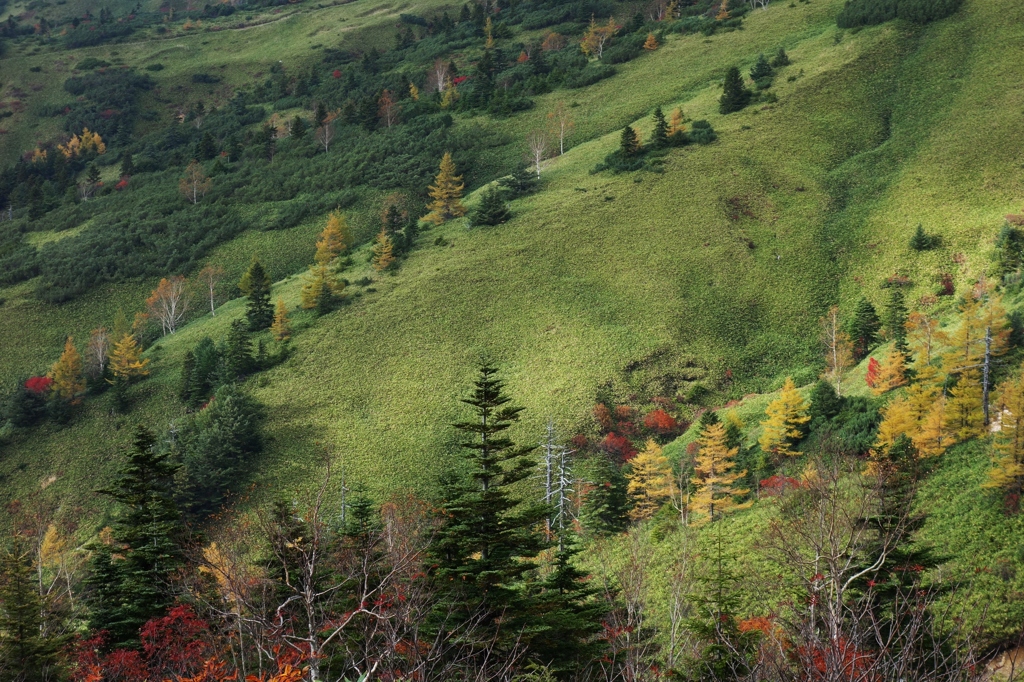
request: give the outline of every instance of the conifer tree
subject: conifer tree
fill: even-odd
[[[239,289],[248,297],[246,312],[250,330],[259,331],[268,328],[273,320],[274,313],[270,302],[271,290],[271,279],[258,259],[254,259],[239,283]]]
[[[317,265],[328,266],[345,251],[349,235],[349,229],[346,218],[338,211],[333,211],[329,216],[326,226],[319,236],[316,245],[315,261]]]
[[[463,187],[462,176],[456,176],[456,168],[450,153],[446,152],[443,157],[434,184],[427,188],[432,201],[427,206],[429,212],[424,219],[438,225],[450,219],[460,217],[466,214],[466,210],[461,201]]]
[[[751,93],[746,87],[738,67],[733,66],[727,71],[723,87],[723,93],[719,101],[719,109],[721,114],[727,114],[742,110],[750,103]]]
[[[685,128],[683,112],[680,108],[675,108],[672,113],[669,124],[669,135],[674,135],[680,132],[685,132]]]
[[[293,119],[290,126],[290,133],[293,138],[298,141],[302,141],[307,133],[308,127],[302,118],[297,113]]]
[[[881,409],[882,418],[872,453],[872,458],[877,454],[884,455],[887,449],[902,436],[911,436],[917,432],[917,422],[911,410],[910,405],[905,396],[897,396]]]
[[[1024,366],[1019,373],[1002,384],[999,391],[999,404],[1004,406],[1000,428],[995,435],[993,447],[993,466],[988,473],[987,479],[982,487],[1004,490],[1008,494],[1021,494],[1024,483]]]
[[[383,228],[378,235],[372,248],[372,257],[371,261],[372,265],[376,271],[381,272],[391,267],[395,261],[394,252],[394,244],[389,236]]]
[[[654,51],[658,49],[659,45],[658,41],[656,37],[653,33],[649,33],[643,45],[643,49],[650,51]]]
[[[764,79],[769,78],[773,75],[774,71],[768,60],[762,52],[758,57],[750,72],[750,77],[755,83]]]
[[[665,148],[668,144],[668,125],[661,108],[657,107],[653,114],[653,121],[654,123],[652,136],[650,144],[653,148]]]
[[[641,150],[641,145],[639,137],[635,129],[627,125],[622,131],[620,139],[620,151],[623,156],[630,157],[637,155]]]
[[[106,630],[109,634],[109,644],[114,647],[127,646],[138,641],[139,629],[151,618],[162,615],[173,602],[169,578],[184,563],[180,542],[183,526],[173,495],[177,466],[171,462],[169,454],[156,452],[154,434],[141,425],[136,432],[133,445],[113,485],[99,492],[117,502],[119,513],[112,527],[109,542],[95,544],[88,584],[94,588],[85,595],[90,611],[89,625],[93,631]]]
[[[276,341],[284,341],[290,338],[291,334],[291,327],[287,309],[283,299],[279,297],[276,306],[274,321],[270,328]]]
[[[914,446],[922,458],[934,457],[942,454],[951,442],[946,429],[946,407],[944,398],[938,397],[932,404],[931,408],[918,421],[918,430],[911,436]],[[913,401],[908,397],[911,405],[913,411]]]
[[[601,452],[594,456],[579,462],[574,469],[574,474],[587,483],[580,517],[585,530],[596,535],[619,533],[626,527],[628,506],[628,482],[619,467],[605,453]]]
[[[480,655],[491,641],[501,653],[516,644],[536,602],[531,590],[522,589],[525,581],[536,566],[535,557],[548,546],[541,531],[547,510],[543,507],[523,503],[515,492],[517,484],[532,475],[534,463],[530,455],[535,448],[517,445],[506,433],[520,418],[523,408],[512,406],[495,367],[485,362],[480,368],[471,396],[462,401],[473,408],[474,420],[458,423],[454,426],[465,438],[462,442],[462,464],[458,477],[444,481],[443,520],[432,549],[435,581],[442,593],[436,612],[441,619],[455,618],[454,622],[477,621],[482,632]]]
[[[983,390],[981,384],[981,373],[975,369],[960,372],[955,385],[949,391],[949,397],[946,402],[946,422],[958,440],[965,440],[984,435],[985,431],[983,403]]]
[[[45,605],[40,593],[28,541],[20,534],[14,534],[12,545],[0,554],[0,679],[13,682],[48,682],[62,678],[59,655],[62,642],[58,639],[46,635],[43,617]]]
[[[863,359],[877,343],[880,327],[880,323],[874,306],[865,298],[861,298],[855,311],[854,317],[850,322],[849,335],[854,345],[854,357],[858,360]]]
[[[81,356],[73,343],[73,338],[69,336],[66,340],[64,349],[60,358],[51,368],[47,375],[53,380],[51,387],[54,394],[60,399],[70,401],[85,390],[85,380],[83,374],[83,365]]]
[[[183,360],[181,376],[179,383],[178,394],[179,399],[184,403],[188,404],[191,402],[195,379],[196,367],[196,361],[194,352],[190,349],[186,353]]]
[[[484,192],[479,206],[471,217],[471,222],[475,225],[496,225],[504,223],[511,217],[511,213],[498,188],[494,185],[490,185]]]
[[[909,349],[907,341],[907,332],[908,312],[905,301],[905,297],[901,289],[895,287],[891,289],[889,302],[886,309],[886,318],[885,322],[887,336],[893,343],[895,348],[905,356],[909,357]]]
[[[150,360],[141,358],[142,349],[133,333],[127,331],[115,345],[110,355],[109,367],[113,377],[112,383],[128,384],[138,378],[149,375],[148,365]]]
[[[905,356],[894,344],[889,350],[884,361],[880,366],[871,391],[876,395],[881,395],[898,387],[903,386],[906,382]]]
[[[233,320],[230,326],[222,355],[223,365],[220,369],[220,375],[221,383],[228,383],[236,381],[248,374],[255,369],[252,348],[252,341],[246,324],[241,320]]]
[[[652,439],[647,442],[644,450],[635,456],[630,462],[631,470],[627,475],[628,484],[627,491],[633,503],[633,507],[630,513],[631,519],[640,520],[651,518],[664,503],[671,498],[675,491],[675,486],[670,463],[657,442]]]
[[[334,293],[327,279],[325,278],[320,280],[319,287],[315,297],[315,309],[318,316],[326,315],[332,311],[334,303]]]
[[[791,377],[787,377],[782,388],[780,396],[767,407],[766,412],[767,419],[761,423],[764,429],[759,441],[762,451],[773,456],[794,456],[798,454],[792,447],[803,435],[804,425],[811,419],[807,412],[809,407],[799,393]]]
[[[778,51],[771,61],[771,66],[775,68],[783,67],[792,63],[788,55],[784,49],[780,47]]]
[[[703,428],[698,439],[699,451],[694,462],[694,476],[691,482],[697,487],[689,505],[690,511],[700,514],[705,521],[715,521],[731,510],[746,508],[749,504],[738,504],[735,498],[747,494],[749,490],[736,487],[736,483],[746,475],[746,471],[734,472],[735,464],[738,448],[729,446],[726,428],[720,423]]]

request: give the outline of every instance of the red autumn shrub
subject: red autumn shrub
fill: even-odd
[[[36,376],[28,379],[24,385],[26,389],[36,394],[42,394],[49,390],[54,380],[45,376]]]
[[[609,409],[604,403],[597,403],[593,409],[593,414],[602,432],[612,431],[613,423]]]
[[[632,421],[635,417],[635,411],[630,405],[620,405],[615,407],[615,419],[619,421]]]
[[[645,427],[650,430],[662,435],[666,435],[675,432],[678,427],[678,421],[664,410],[659,408],[648,413],[644,418],[643,422]]]
[[[586,449],[589,445],[589,440],[585,434],[577,434],[570,441],[572,446],[575,450],[580,451]]]
[[[800,482],[794,478],[778,475],[774,475],[760,481],[759,488],[762,495],[770,497],[779,496],[790,490],[800,487]]]
[[[338,79],[341,77],[342,73],[341,71],[336,69],[332,72],[332,76],[334,79]]]
[[[468,79],[468,76],[461,76],[454,78],[453,81],[452,81],[454,85],[458,85],[464,82]]]
[[[140,637],[149,669],[161,680],[173,675],[182,676],[192,676],[199,672],[212,650],[208,623],[197,617],[189,606],[180,605],[171,609],[165,617],[152,619],[143,626]]]
[[[611,456],[622,462],[628,461],[638,453],[637,452],[630,441],[625,437],[613,432],[606,435],[601,442],[600,447]]]
[[[869,360],[866,377],[866,382],[869,387],[874,388],[877,381],[880,368],[878,361],[874,358],[870,358]]]
[[[128,186],[129,182],[128,176],[122,176],[119,182],[115,185],[114,190],[120,191],[124,189]]]

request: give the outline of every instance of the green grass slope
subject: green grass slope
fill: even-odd
[[[585,419],[600,384],[645,365],[666,372],[692,364],[718,398],[772,389],[786,373],[812,380],[818,360],[818,318],[832,302],[849,307],[863,293],[881,303],[880,282],[897,268],[916,283],[915,295],[930,293],[936,269],[955,271],[960,284],[982,267],[985,246],[1022,195],[1019,150],[1006,141],[1020,138],[1020,87],[1014,76],[1024,29],[1024,9],[1011,0],[969,1],[960,15],[924,28],[891,23],[852,34],[834,28],[837,0],[788,7],[780,2],[747,18],[744,30],[713,37],[674,37],[656,52],[622,66],[617,76],[582,91],[550,95],[535,111],[492,125],[521,139],[560,98],[576,106],[576,147],[545,165],[542,192],[514,204],[515,219],[500,227],[470,230],[459,220],[427,233],[410,259],[340,310],[316,321],[300,316],[293,358],[252,382],[255,395],[269,406],[269,450],[258,467],[256,482],[279,489],[299,484],[323,463],[316,443],[330,444],[335,459],[344,458],[349,477],[378,493],[427,487],[449,461],[459,401],[479,357],[488,356],[502,364],[512,392],[528,409],[519,437],[537,437],[550,416],[567,432]],[[129,416],[111,416],[102,398],[67,428],[46,427],[8,445],[0,466],[8,495],[27,490],[53,474],[59,478],[48,488],[75,505],[94,505],[87,491],[110,475],[112,454],[133,421],[164,426],[182,411],[170,396],[182,354],[204,334],[219,336],[242,307],[236,300],[214,319],[199,320],[151,350],[155,375],[134,389],[139,401]],[[633,121],[647,131],[649,110],[681,106],[692,119],[709,118],[721,135],[716,145],[671,151],[661,172],[590,175],[589,170],[617,145],[617,129]],[[716,102],[724,69],[785,45],[794,61],[775,81],[779,102],[724,117],[717,114]],[[308,260],[315,225],[252,245],[269,258],[286,244]],[[906,241],[919,221],[944,238],[943,249],[910,257]],[[138,301],[144,289],[125,287],[93,301],[97,315],[119,295]],[[296,305],[300,279],[280,282],[275,290]],[[361,253],[348,279],[370,274]],[[29,329],[43,313],[42,307],[19,318]],[[429,246],[441,234],[451,245]]]

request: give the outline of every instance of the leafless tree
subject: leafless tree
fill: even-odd
[[[179,191],[183,196],[194,204],[198,204],[199,200],[209,191],[212,186],[212,179],[206,175],[198,161],[194,160],[186,168],[185,175],[179,180]]]
[[[565,141],[574,129],[574,122],[570,113],[564,102],[559,101],[554,110],[548,114],[549,126],[552,135],[558,139],[559,149],[559,155],[564,154],[565,148]]]
[[[334,119],[329,115],[322,125],[318,126],[315,132],[315,138],[319,145],[324,148],[325,153],[329,151],[329,148],[335,137],[335,128]]]
[[[531,163],[535,168],[536,175],[540,179],[541,167],[541,163],[546,156],[549,144],[547,134],[541,130],[534,130],[529,133],[526,139],[529,152],[529,158]]]
[[[173,334],[184,319],[189,307],[190,299],[186,279],[182,276],[174,276],[169,279],[163,278],[146,302],[150,316],[160,322],[163,334]]]
[[[216,288],[225,273],[222,267],[211,264],[206,264],[198,274],[197,278],[203,288],[204,292],[208,298],[211,312],[211,316],[215,316],[215,312]]]
[[[92,330],[86,352],[86,370],[89,377],[93,379],[97,379],[103,376],[107,364],[110,346],[109,334],[107,328],[102,326]]]
[[[432,88],[439,93],[443,92],[447,83],[449,75],[449,70],[448,63],[439,57],[435,61],[428,74],[429,82]]]

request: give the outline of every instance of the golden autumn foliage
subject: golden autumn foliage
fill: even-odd
[[[318,300],[324,289],[325,282],[330,292],[336,296],[344,290],[344,282],[333,275],[326,265],[313,265],[305,277],[301,293],[300,306],[307,310],[315,308]]]
[[[643,45],[643,49],[650,51],[654,51],[658,49],[659,45],[658,41],[656,37],[653,33],[649,33],[647,39]]]
[[[689,503],[689,510],[701,515],[704,521],[714,521],[730,511],[749,507],[750,503],[738,504],[735,498],[744,495],[750,491],[735,486],[736,482],[746,475],[746,471],[734,472],[735,464],[738,448],[729,448],[726,430],[724,424],[718,423],[706,427],[698,437],[699,451],[695,460],[692,482],[697,488]]]
[[[606,25],[598,25],[593,16],[581,43],[581,49],[583,53],[589,57],[595,57],[599,59],[602,57],[604,49],[618,29],[612,16]]]
[[[409,92],[410,96],[413,101],[419,101],[420,92],[419,88],[413,83],[409,82]]]
[[[957,378],[957,382],[949,391],[949,398],[946,403],[946,410],[945,417],[950,429],[954,430],[958,440],[964,440],[983,435],[985,431],[983,405],[983,388],[981,384],[981,373],[977,368],[960,372]]]
[[[373,255],[371,261],[373,268],[379,272],[383,271],[391,267],[395,259],[393,241],[383,227],[376,239],[372,249]]]
[[[464,216],[468,210],[463,206],[461,199],[464,186],[461,176],[456,175],[456,168],[450,153],[446,152],[441,161],[438,174],[433,185],[427,188],[432,201],[427,206],[429,212],[424,219],[438,225],[450,219]]]
[[[670,499],[675,490],[674,480],[670,464],[661,447],[652,439],[647,442],[645,449],[631,460],[631,470],[627,475],[628,483],[627,492],[634,505],[630,513],[631,518],[638,520],[650,518],[666,500]]]
[[[53,380],[51,389],[55,395],[64,400],[72,400],[80,393],[85,390],[85,381],[83,375],[83,363],[82,358],[73,342],[73,338],[69,336],[66,340],[64,349],[60,358],[51,368],[47,376]]]
[[[894,345],[890,349],[880,367],[872,391],[876,397],[906,384],[906,377],[905,356]]]
[[[278,298],[273,322],[270,328],[276,340],[281,341],[287,340],[291,335],[291,327],[287,309],[285,304],[283,298]]]
[[[70,159],[75,158],[89,152],[94,152],[99,155],[105,154],[106,148],[105,144],[101,136],[97,133],[91,132],[88,128],[84,128],[81,136],[76,135],[72,135],[71,139],[64,145],[58,145],[58,149],[66,158]]]
[[[910,404],[905,396],[898,396],[890,401],[881,411],[882,420],[880,424],[875,444],[875,450],[883,450],[889,447],[902,435],[912,436],[917,430],[917,421],[912,413]]]
[[[459,99],[459,94],[456,86],[449,76],[445,81],[442,98],[440,105],[442,109],[447,109],[453,106]]]
[[[918,422],[918,430],[910,436],[919,456],[923,458],[934,457],[942,454],[950,444],[952,440],[947,432],[945,415],[946,407],[944,398],[938,397],[934,402],[931,408]]]
[[[115,345],[110,355],[109,367],[116,380],[127,382],[149,375],[148,365],[150,360],[141,357],[142,349],[133,333],[125,333]]]
[[[766,408],[766,420],[761,423],[764,429],[759,441],[762,450],[773,455],[793,456],[799,454],[792,449],[793,445],[802,435],[802,427],[811,419],[807,412],[809,405],[800,395],[791,377],[787,377],[779,397]]]
[[[998,392],[998,403],[1002,408],[999,430],[995,433],[993,447],[993,465],[982,488],[998,489],[1019,493],[1024,483],[1024,366],[1019,373],[1002,384]]]
[[[671,135],[677,132],[685,132],[686,128],[684,122],[684,116],[682,111],[679,107],[673,110],[670,118],[668,134]]]
[[[349,228],[346,218],[339,211],[334,211],[329,215],[327,223],[324,229],[320,234],[316,243],[315,262],[319,265],[324,266],[328,265],[346,249],[349,238]]]

